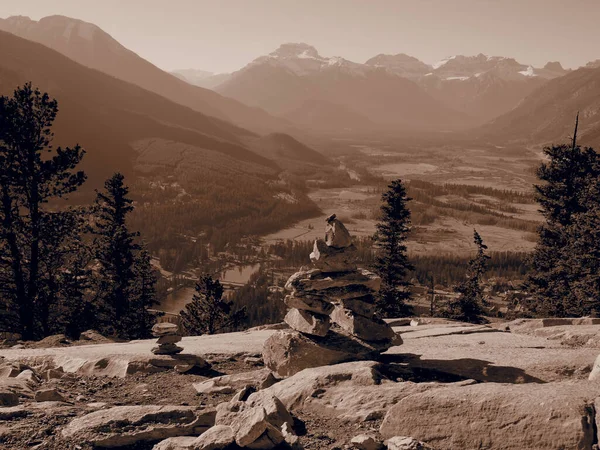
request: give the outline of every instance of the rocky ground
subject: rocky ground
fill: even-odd
[[[436,449],[480,448],[497,449],[591,449],[598,443],[596,411],[600,394],[594,362],[600,351],[600,325],[583,322],[579,324],[525,321],[488,327],[453,323],[421,323],[417,326],[395,326],[405,343],[391,349],[376,362],[365,361],[305,370],[278,382],[262,365],[259,348],[274,331],[266,330],[183,339],[184,352],[203,356],[212,367],[181,374],[171,368],[154,374],[142,361],[150,361],[153,341],[41,348],[0,349],[0,402],[0,449],[92,449],[99,432],[120,436],[141,436],[149,429],[162,429],[158,434],[118,447],[125,449],[150,449],[165,437],[202,432],[197,422],[193,431],[185,420],[201,416],[210,423],[210,408],[227,404],[245,385],[253,385],[263,394],[277,398],[293,416],[293,433],[299,435],[294,447],[312,450],[362,448],[350,440],[363,433],[381,441],[397,436],[412,436]],[[76,419],[86,417],[96,410],[118,418],[96,427],[65,435]],[[125,422],[137,413],[153,418],[142,429]],[[14,405],[11,393],[16,393],[18,405]],[[119,410],[137,405],[140,409]],[[168,414],[161,423],[160,414]]]

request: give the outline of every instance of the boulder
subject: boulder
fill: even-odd
[[[402,399],[388,411],[380,429],[381,435],[385,438],[410,435],[417,440],[434,443],[436,449],[441,450],[447,449],[490,448],[501,450],[588,449],[595,443],[594,400],[600,395],[600,387],[588,382],[559,382],[543,384],[530,383],[518,384],[484,383],[465,386],[448,386],[411,395]]]
[[[330,365],[350,361],[373,359],[379,354],[379,349],[350,335],[339,329],[331,329],[325,337],[308,336],[296,331],[280,331],[274,334],[266,340],[263,349],[263,356],[266,366],[280,376],[287,377],[307,368]]]
[[[210,390],[214,388],[225,387],[230,388],[228,393],[232,393],[245,387],[251,386],[257,390],[266,388],[274,384],[278,381],[273,375],[271,371],[267,368],[261,369],[217,377],[201,382],[192,384],[198,393],[211,393]]]
[[[354,448],[360,450],[380,450],[384,448],[380,440],[375,437],[371,435],[361,434],[351,439],[351,443]]]
[[[592,370],[587,378],[592,381],[600,380],[600,354],[596,359],[593,365]]]
[[[232,427],[224,425],[215,425],[204,433],[199,437],[195,439],[193,450],[222,450],[235,442],[235,435]]]
[[[0,367],[0,378],[14,378],[18,376],[23,370],[26,370],[26,367],[18,363],[8,362],[10,363],[3,363]],[[332,308],[333,310],[333,305]]]
[[[269,424],[265,410],[261,407],[259,407],[242,409],[235,417],[235,419],[231,425],[235,432],[235,442],[241,447],[245,447],[253,443],[259,439],[267,429]]]
[[[142,405],[138,406],[119,406],[107,409],[96,411],[73,420],[62,430],[62,437],[69,442],[76,443],[84,443],[101,448],[109,448],[130,445],[146,441],[157,441],[171,437],[193,435],[198,435],[214,425],[216,411],[212,409],[198,409],[193,407],[175,406]]]
[[[52,368],[45,370],[42,374],[42,378],[47,381],[54,379],[59,379],[63,377],[65,373],[63,369],[61,368]]]
[[[261,392],[262,395],[270,394],[278,398],[289,411],[308,411],[323,417],[331,417],[353,423],[361,423],[366,421],[382,419],[390,408],[402,399],[411,395],[443,387],[442,383],[433,383],[395,382],[384,375],[389,369],[386,365],[373,361],[359,361],[306,369]],[[450,384],[462,386],[473,381]]]
[[[296,308],[301,310],[313,312],[319,314],[328,315],[333,311],[334,305],[320,296],[315,296],[307,295],[300,298],[293,295],[289,295],[285,297],[284,302],[289,308]]]
[[[21,380],[28,385],[32,387],[35,386],[41,382],[40,378],[38,376],[33,370],[29,369],[27,369],[18,374],[15,378],[19,380]]]
[[[364,316],[359,315],[348,309],[337,306],[331,314],[331,319],[343,329],[352,335],[367,341],[390,341],[395,337],[395,333],[391,327],[385,322],[379,318],[375,318],[370,319]]]
[[[266,429],[263,433],[257,440],[250,444],[246,445],[245,449],[246,448],[254,450],[269,450],[279,448],[277,447],[285,441],[282,431],[271,424],[267,423]]]
[[[155,445],[152,450],[197,450],[196,442],[197,438],[192,436],[180,436],[178,437],[172,437],[164,440]]]
[[[31,412],[22,405],[8,407],[0,407],[0,421],[5,421],[17,419],[29,416]]]
[[[270,392],[260,391],[250,395],[247,402],[251,407],[262,407],[266,413],[268,422],[279,428],[280,428],[286,423],[288,427],[293,428],[294,420],[292,416],[280,400]]]
[[[0,390],[0,407],[10,407],[17,406],[19,403],[19,397],[17,394],[6,389],[6,390],[2,389],[4,390]]]
[[[165,370],[174,369],[180,373],[184,373],[194,369],[201,370],[209,368],[210,364],[200,356],[191,354],[181,354],[169,355],[157,355],[148,359],[148,362],[152,367]]]
[[[335,213],[327,218],[326,222],[327,222],[325,233],[325,242],[327,246],[337,248],[344,248],[349,247],[352,243],[352,239],[347,229],[342,222],[337,219]]]
[[[41,340],[34,343],[34,348],[45,348],[62,347],[71,344],[71,341],[63,334],[58,334],[56,335],[48,336]]]
[[[106,343],[113,342],[112,340],[104,336],[97,331],[92,329],[84,331],[80,335],[79,340],[86,341],[91,341],[97,343]]]
[[[331,324],[329,316],[314,313],[307,311],[302,311],[292,307],[285,316],[284,320],[291,328],[306,334],[317,336],[325,336],[328,332]]]
[[[384,442],[388,450],[434,450],[432,447],[411,437],[401,436],[396,436]]]
[[[294,432],[291,426],[286,423],[285,422],[281,428],[281,431],[284,439],[287,444],[293,448],[298,445],[299,438]]]
[[[38,383],[33,383],[27,379],[15,377],[16,378],[0,378],[0,392],[11,393],[15,394],[20,398],[33,398],[33,390],[37,387]]]
[[[65,398],[55,389],[49,388],[51,389],[45,389],[39,390],[35,392],[34,400],[37,402],[65,402]]]

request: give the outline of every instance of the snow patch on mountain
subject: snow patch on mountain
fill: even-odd
[[[447,80],[456,80],[463,81],[467,80],[472,77],[466,76],[455,76],[453,77],[448,77],[444,79]]]
[[[454,59],[456,59],[457,56],[452,56],[432,64],[432,67],[437,70],[438,69],[445,65],[450,61]]]
[[[538,75],[535,72],[535,68],[534,70],[533,66],[529,65],[526,70],[522,71],[519,71],[519,75],[520,74],[527,77],[534,77]]]

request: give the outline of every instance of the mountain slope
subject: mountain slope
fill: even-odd
[[[0,19],[0,29],[30,40],[41,43],[88,67],[96,69],[118,78],[135,84],[202,113],[214,116],[260,132],[280,131],[289,126],[284,120],[275,118],[256,108],[251,108],[237,101],[222,96],[213,91],[194,86],[160,69],[123,46],[105,32],[95,25],[63,16],[48,16],[36,22],[26,17],[19,17]]]
[[[432,65],[427,65],[415,58],[402,54],[397,55],[379,55],[367,61],[368,65],[383,68],[400,76],[411,79],[425,90],[428,94],[448,107],[465,113],[473,117],[481,124],[509,111],[528,95],[548,80],[562,76],[567,73],[558,62],[549,63],[542,68],[535,68],[529,65],[521,64],[512,58],[500,57],[491,57],[481,54],[474,56],[453,56]]]
[[[88,151],[84,161],[91,175],[105,176],[108,170],[130,170],[134,154],[130,143],[149,137],[158,137],[216,151],[242,161],[258,164],[267,168],[276,169],[275,163],[243,147],[242,139],[252,136],[251,132],[226,122],[189,109],[139,87],[85,67],[46,47],[5,32],[0,31],[0,91],[4,94],[10,94],[15,87],[31,80],[35,86],[47,91],[59,101],[60,110],[55,130],[57,143],[73,144],[79,141]]]
[[[80,167],[90,176],[81,191],[70,198],[74,201],[89,202],[95,188],[100,188],[104,180],[117,170],[126,174],[136,206],[131,216],[132,227],[140,231],[154,254],[179,254],[195,245],[189,237],[200,236],[221,252],[228,242],[234,242],[245,236],[272,232],[318,213],[318,209],[303,192],[280,178],[281,169],[275,161],[259,154],[266,147],[265,154],[273,154],[270,146],[257,144],[251,151],[248,142],[260,140],[258,135],[224,121],[195,111],[135,85],[86,67],[43,45],[0,31],[0,94],[11,95],[16,86],[30,81],[59,101],[59,113],[53,130],[55,134],[54,146],[80,143],[87,152]],[[286,149],[290,153],[307,150],[299,143]]]
[[[515,139],[539,143],[564,142],[572,134],[576,113],[580,112],[580,143],[588,145],[592,144],[598,146],[600,142],[600,69],[591,69],[581,68],[562,77],[550,81],[527,97],[519,106],[512,111],[496,119],[479,130],[481,134],[489,138],[502,139]]]
[[[320,56],[316,49],[306,44],[284,44],[271,54],[258,58],[242,69],[232,74],[230,78],[216,88],[218,92],[250,105],[262,108],[273,114],[293,119],[296,124],[308,125],[312,123],[314,128],[347,129],[370,129],[374,127],[392,129],[449,129],[464,126],[468,121],[467,117],[445,106],[431,97],[412,81],[392,73],[384,68],[355,63],[338,57],[327,58]],[[314,117],[319,117],[319,124],[315,123]],[[363,123],[359,123],[362,116],[366,119]]]

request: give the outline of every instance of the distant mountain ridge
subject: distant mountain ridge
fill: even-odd
[[[16,16],[0,20],[0,29],[29,40],[41,43],[88,67],[96,69],[118,78],[135,84],[195,110],[259,132],[283,131],[291,127],[284,119],[273,117],[257,108],[251,108],[232,99],[224,97],[211,90],[194,86],[160,69],[123,46],[108,34],[94,24],[63,16],[51,16],[35,21],[23,16]]]
[[[468,118],[435,100],[411,80],[395,75],[386,69],[353,62],[340,57],[323,57],[311,45],[290,43],[283,45],[268,55],[259,57],[237,72],[232,73],[231,77],[217,87],[216,91],[246,104],[264,109],[269,113],[292,120],[296,125],[318,130],[357,131],[385,129],[454,129],[462,127],[468,122]]]
[[[380,54],[361,64],[339,57],[324,57],[313,47],[304,43],[287,43],[267,55],[260,56],[238,71],[223,77],[224,81],[215,87],[216,91],[250,105],[257,106],[293,122],[297,125],[310,128],[325,128],[329,126],[340,129],[388,129],[393,126],[417,128],[458,129],[482,124],[513,109],[526,97],[549,80],[566,75],[569,71],[564,69],[559,62],[549,62],[542,69],[518,62],[513,58],[483,55],[450,57],[431,65],[403,53],[395,55]],[[401,111],[400,102],[412,107],[415,101],[422,102],[420,109],[438,108],[438,115],[422,113],[409,118],[407,111]],[[344,92],[349,97],[343,100],[335,91],[339,88],[327,80],[334,79],[346,84],[353,77],[356,85]],[[366,106],[353,96],[370,96],[386,106],[379,111]],[[412,81],[413,85],[403,84],[394,77]],[[388,90],[389,98],[380,97],[382,88]],[[392,100],[396,101],[397,105],[389,106]],[[454,112],[453,120],[447,119]],[[263,80],[265,86],[258,85]]]

